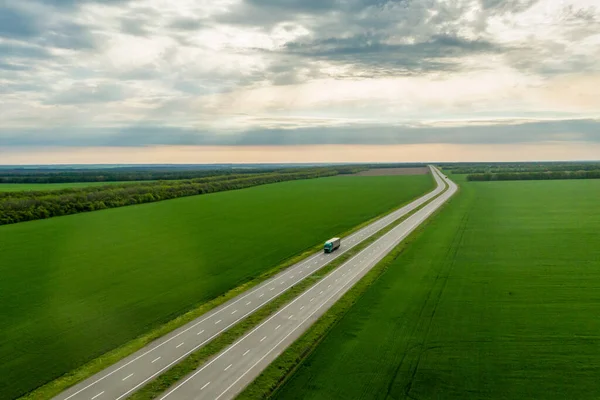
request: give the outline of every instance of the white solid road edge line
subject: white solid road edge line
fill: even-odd
[[[352,284],[352,281],[361,273],[366,269],[369,264],[366,264],[365,267],[360,270],[345,284],[339,289],[330,296],[322,303],[310,314],[282,339],[274,346],[254,364],[219,395],[214,399],[217,400],[221,397],[226,393],[249,372],[267,357],[271,352],[291,335],[309,319],[326,304],[343,289]],[[445,200],[449,199],[452,196],[448,196]],[[406,235],[400,241],[404,239],[408,235]],[[433,211],[437,210],[437,206]],[[422,222],[427,218],[425,218],[420,222]],[[426,216],[429,217],[431,213]],[[445,201],[440,204],[441,206]],[[378,257],[382,254],[380,253]]]
[[[279,311],[271,316],[253,329],[233,344],[223,352],[218,355],[201,368],[194,374],[185,380],[178,386],[161,398],[161,400],[165,398],[179,387],[184,384],[190,379],[191,379],[225,354],[242,342],[247,337],[251,335],[279,314],[298,301],[303,296],[319,286],[326,278],[324,278],[309,288],[309,289],[286,305]],[[129,393],[137,388],[137,387],[132,389],[115,400],[119,400]],[[148,380],[162,371],[160,371],[138,385],[138,387],[142,385]],[[358,253],[348,261],[355,260],[361,253]],[[332,274],[341,269],[339,267],[331,273]],[[171,365],[179,361],[177,360],[169,364]],[[243,354],[246,355],[249,350]],[[185,355],[179,358],[185,357]]]
[[[269,284],[274,282],[323,254],[319,252],[299,263],[296,267],[295,267],[260,284],[253,288],[246,294],[235,301],[219,309],[210,310],[212,313],[194,324],[162,342],[121,366],[112,371],[65,398],[63,400],[68,400],[98,383],[162,346],[207,320],[217,315],[240,301],[257,292]],[[364,236],[372,225],[379,223],[383,220],[397,214],[401,214],[385,225],[387,226],[425,203],[445,190],[444,180],[436,174],[437,170],[430,166],[430,169],[434,175],[434,178],[440,178],[440,180],[436,179],[437,187],[427,194],[396,210],[345,238],[347,240],[356,236],[357,237],[361,232]],[[190,353],[224,331],[249,314],[255,311],[264,305],[255,308],[215,334],[190,351]],[[328,261],[325,265],[329,263],[354,247],[361,241],[339,253]],[[142,384],[153,378],[157,374],[153,374],[149,379],[143,381]],[[126,395],[140,386],[137,386],[125,393]],[[125,396],[123,395],[115,399],[118,400]],[[376,232],[384,228],[380,227]],[[368,237],[373,236],[370,232]],[[175,362],[179,361],[179,357]]]
[[[317,287],[325,281],[327,277],[332,275],[338,271],[340,271],[342,266],[350,263],[359,256],[373,244],[371,244],[332,272],[289,303],[262,323],[241,338],[224,351],[218,355],[189,377],[170,391],[165,394],[160,400],[164,399],[199,373],[201,372],[221,357],[227,353],[260,328],[285,310],[308,293]],[[374,242],[375,243],[392,233],[395,229],[392,229]],[[450,189],[450,186],[442,185],[443,187],[442,195]],[[436,182],[444,184],[444,180],[438,175],[436,176],[441,179],[436,179]],[[434,204],[432,203],[441,198],[439,197],[428,205]],[[123,396],[122,396],[115,400],[120,400]]]
[[[278,275],[273,276],[270,280],[262,282],[255,287],[250,289],[248,293],[231,303],[219,308],[219,306],[207,312],[211,315],[206,315],[203,319],[197,322],[173,336],[165,340],[147,351],[107,374],[67,397],[63,400],[68,400],[78,394],[110,376],[127,366],[166,344],[181,335],[196,327],[198,325],[226,310],[235,304],[260,290],[263,286],[267,286],[269,283],[274,282],[313,259],[321,255],[321,253],[316,253],[298,264],[297,266],[287,271],[283,271]],[[225,328],[218,332],[219,334],[229,328]],[[253,312],[259,308],[254,308],[251,312]],[[240,317],[236,322],[240,320]]]
[[[226,393],[249,372],[273,351],[278,346],[284,341],[328,302],[342,290],[347,286],[352,284],[352,282],[360,273],[364,271],[369,264],[365,264],[367,265],[360,270],[345,284],[322,303],[307,317],[274,346],[254,364],[219,395],[213,400],[217,400]],[[393,242],[394,246],[389,246],[393,249],[396,246],[414,230],[419,225],[423,222],[434,212],[446,202],[455,192],[453,192],[442,201],[430,212],[415,226],[411,227],[411,230],[399,240]],[[167,396],[166,395],[160,399],[162,400]],[[450,185],[448,185],[448,190],[450,190]],[[378,256],[382,255],[381,251]],[[380,261],[379,259],[375,264]]]

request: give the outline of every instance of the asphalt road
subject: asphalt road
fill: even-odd
[[[327,255],[321,251],[296,264],[189,323],[153,342],[117,363],[63,392],[53,399],[60,400],[114,400],[123,399],[231,327],[290,288],[343,254],[361,242],[400,218],[404,216],[436,196],[444,190],[444,186],[440,178],[434,174],[437,184],[436,189],[418,199],[369,225],[342,240],[341,248]]]
[[[177,400],[203,399],[218,400],[232,399],[250,383],[280,354],[299,337],[345,293],[374,266],[456,192],[458,186],[445,178],[449,188],[440,196],[418,211],[318,282],[269,318],[215,357],[203,366],[166,392],[160,399]]]

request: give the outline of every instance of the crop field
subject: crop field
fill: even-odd
[[[9,183],[4,183],[0,184],[0,192],[30,191],[36,191],[55,190],[73,188],[77,188],[93,186],[100,186],[118,184],[132,184],[148,182],[151,181],[113,181],[109,182],[83,182],[61,183],[15,183],[17,184]]]
[[[0,303],[3,307],[0,320],[0,398],[13,398],[55,378],[169,320],[273,268],[284,260],[380,214],[395,208],[432,189],[434,185],[431,175],[364,177],[347,176],[285,182],[244,189],[15,224],[0,227]]]
[[[273,397],[280,399],[600,399],[600,202],[600,180],[575,181],[465,182],[459,175],[460,191],[353,306]]]

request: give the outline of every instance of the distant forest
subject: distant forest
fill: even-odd
[[[7,183],[15,184],[20,183],[36,184],[51,183],[102,182],[174,180],[193,179],[213,176],[234,175],[242,175],[262,173],[287,173],[295,171],[319,168],[361,168],[420,167],[426,165],[422,163],[382,163],[380,164],[369,164],[353,165],[349,164],[331,165],[266,164],[246,164],[192,165],[180,165],[116,166],[111,167],[103,166],[92,167],[76,166],[32,166],[22,167],[0,166],[0,184]]]
[[[532,162],[524,163],[460,163],[456,164],[450,163],[443,163],[439,165],[448,171],[457,174],[492,174],[515,173],[528,173],[535,172],[546,173],[560,171],[568,172],[585,171],[595,171],[600,170],[600,162]],[[554,179],[566,179],[564,178],[551,178]],[[537,179],[545,179],[543,178],[534,178]]]
[[[355,173],[366,168],[361,166],[339,166],[336,167],[281,169],[276,172],[271,171],[256,173],[228,173],[200,178],[183,180],[167,180],[134,184],[116,184],[46,191],[0,192],[0,225],[9,224],[97,210],[158,201],[182,197],[250,187],[258,185],[301,179],[307,179]]]
[[[194,170],[159,168],[148,169],[130,168],[92,169],[42,169],[2,168],[0,172],[0,184],[5,183],[59,183],[137,181],[170,180],[192,179],[212,176],[237,175],[271,172],[278,170],[274,168],[258,170],[254,168],[242,169],[198,169]]]
[[[582,170],[578,171],[555,171],[533,172],[518,172],[496,173],[471,174],[467,176],[467,181],[497,181],[520,180],[547,180],[570,179],[600,179],[600,170],[591,170],[589,171]]]

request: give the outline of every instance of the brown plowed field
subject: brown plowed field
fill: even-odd
[[[429,173],[429,167],[412,167],[410,168],[384,168],[372,169],[360,172],[354,175],[361,176],[377,176],[400,175],[420,175]]]

